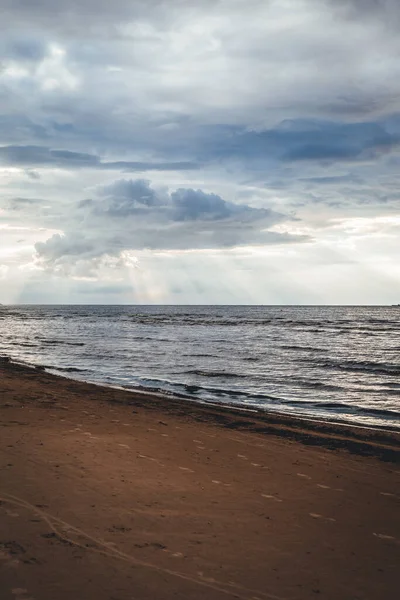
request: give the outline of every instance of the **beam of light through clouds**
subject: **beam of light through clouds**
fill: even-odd
[[[375,304],[400,302],[400,4],[395,0],[119,0],[59,0],[0,0],[0,302],[85,303],[324,303]]]

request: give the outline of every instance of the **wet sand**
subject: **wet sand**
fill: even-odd
[[[395,599],[399,588],[400,531],[399,434],[216,408],[168,400],[80,383],[2,361],[0,365],[0,600],[98,600],[240,598],[248,600],[285,599]]]

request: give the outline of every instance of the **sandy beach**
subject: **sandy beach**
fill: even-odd
[[[400,497],[399,434],[192,404],[81,383],[2,361],[0,367],[0,600],[100,600],[234,598],[250,600],[329,599],[395,599],[399,587],[400,532],[399,503]]]

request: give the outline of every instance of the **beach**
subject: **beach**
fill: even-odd
[[[329,600],[397,598],[400,539],[399,503],[400,499],[399,433],[219,407],[87,384],[2,360],[0,366],[0,600],[89,600],[239,598],[248,600],[321,598]]]
[[[176,396],[182,399],[278,412],[297,417],[400,430],[400,369],[398,348],[399,316],[389,307],[281,306],[59,306],[15,305],[1,308],[0,354],[19,362],[45,367],[53,373],[95,383]]]

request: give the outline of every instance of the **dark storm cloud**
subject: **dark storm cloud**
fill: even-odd
[[[185,9],[190,9],[191,5],[184,0],[112,0],[60,0],[56,3],[52,0],[2,0],[1,5],[2,21],[4,25],[11,23],[14,29],[50,28],[60,35],[77,35],[87,39],[88,36],[101,36],[105,34],[119,36],[115,26],[137,20],[148,19],[161,24],[171,18],[171,14],[180,13]],[[210,0],[202,0],[201,6],[205,9],[215,3]]]
[[[20,142],[24,143],[27,139],[31,142],[35,142],[43,140],[49,137],[49,132],[45,126],[36,122],[27,116],[23,115],[13,114],[11,110],[11,114],[0,114],[0,122],[1,140],[3,143],[8,142]]]
[[[392,22],[400,17],[400,6],[398,0],[328,0],[328,4],[331,9],[340,11],[341,16],[345,16],[364,20],[372,17],[386,23]]]
[[[9,40],[3,38],[0,42],[0,51],[2,59],[8,59],[25,62],[37,62],[43,59],[46,54],[46,44],[41,40],[33,38],[25,37],[21,35]]]
[[[102,162],[99,156],[86,153],[76,152],[65,150],[53,150],[47,147],[37,146],[4,146],[0,148],[0,164],[11,166],[38,167],[83,168],[93,168],[105,170],[139,171],[154,170],[166,171],[173,170],[189,170],[199,168],[200,165],[193,162],[185,161],[172,163],[164,162],[158,163],[134,161],[118,161]]]
[[[393,117],[389,128],[393,131],[388,131],[385,122],[363,122],[347,123],[327,121],[295,119],[284,121],[275,128],[258,132],[242,132],[238,131],[214,143],[213,148],[208,148],[206,154],[213,152],[219,158],[238,158],[247,161],[262,159],[270,160],[293,161],[309,160],[314,161],[339,161],[356,160],[360,158],[370,157],[375,154],[396,149],[400,143],[400,119],[397,115]]]
[[[176,221],[213,220],[226,219],[232,216],[239,216],[244,217],[244,212],[259,214],[259,209],[252,209],[246,206],[242,206],[227,202],[219,196],[215,194],[208,194],[199,189],[179,189],[171,194],[171,199],[174,209],[174,218]]]
[[[101,162],[99,168],[106,170],[120,170],[125,172],[144,171],[156,170],[159,171],[182,171],[199,169],[202,165],[194,161],[162,162],[157,163],[136,161],[116,161],[112,162]]]
[[[12,166],[55,166],[69,168],[86,167],[107,170],[137,171],[156,170],[164,171],[197,169],[216,159],[220,161],[239,160],[248,166],[252,161],[256,166],[258,161],[329,161],[336,162],[368,159],[397,150],[400,144],[400,115],[391,115],[389,121],[344,123],[339,121],[328,121],[295,119],[282,121],[277,127],[262,131],[244,131],[239,127],[220,128],[222,127],[208,128],[208,137],[204,138],[204,132],[191,131],[192,138],[180,139],[179,150],[176,146],[176,138],[172,137],[156,140],[153,145],[154,150],[158,147],[158,153],[180,154],[190,156],[191,160],[181,161],[131,161],[127,160],[103,161],[96,155],[68,150],[54,150],[48,147],[34,145],[24,146],[12,145],[0,147],[0,163]],[[63,130],[59,128],[59,133],[62,140]],[[146,140],[142,151],[146,150]]]
[[[200,189],[180,188],[170,194],[164,190],[157,190],[152,188],[148,180],[117,180],[112,184],[100,188],[97,193],[98,199],[87,199],[79,203],[79,208],[88,211],[94,217],[110,216],[117,219],[129,217],[141,218],[151,223],[173,222],[177,223],[221,221],[236,221],[237,225],[245,227],[246,222],[257,221],[268,221],[269,225],[281,221],[285,216],[268,209],[254,208],[244,204],[238,204],[224,200],[219,195],[212,193],[207,193]]]
[[[321,185],[337,185],[345,183],[352,184],[362,184],[363,180],[359,177],[351,176],[353,175],[348,175],[328,176],[301,178],[301,181],[314,184]]]
[[[80,28],[80,22],[90,19],[94,22],[111,20],[113,22],[139,14],[144,3],[136,0],[115,0],[111,3],[105,0],[61,0],[56,4],[51,0],[2,0],[1,7],[3,19],[6,23],[8,19],[14,19],[14,27],[28,25],[52,25],[60,29]]]
[[[72,152],[64,150],[52,150],[46,147],[34,146],[4,146],[0,148],[0,163],[5,165],[14,166],[53,166],[68,165],[77,167],[80,166],[98,166],[99,162],[99,158],[95,156],[86,153]]]
[[[395,134],[385,130],[385,118],[399,107],[395,61],[389,78],[391,62],[400,48],[395,36],[381,31],[378,17],[372,24],[367,15],[396,12],[397,2],[310,0],[287,7],[274,2],[249,1],[248,8],[240,2],[218,2],[215,22],[208,10],[208,1],[188,3],[181,0],[118,0],[112,3],[101,0],[61,1],[56,8],[52,1],[2,0],[4,32],[5,57],[22,64],[29,60],[41,61],[40,70],[9,78],[4,98],[3,143],[31,147],[46,144],[49,156],[39,156],[40,164],[80,166],[131,171],[190,169],[198,162],[239,160],[251,169],[251,161],[259,169],[258,161],[351,161],[394,149],[399,142]],[[51,65],[53,46],[61,43],[63,54],[60,64]],[[358,15],[357,30],[353,40],[347,21],[353,13]],[[91,149],[101,147],[110,158],[105,164]],[[197,21],[204,31],[199,37],[190,25]],[[148,156],[156,156],[157,167],[149,163]],[[65,69],[64,79],[57,83],[57,75]],[[54,153],[62,150],[71,153],[63,157]],[[129,161],[133,147],[137,161]]]

